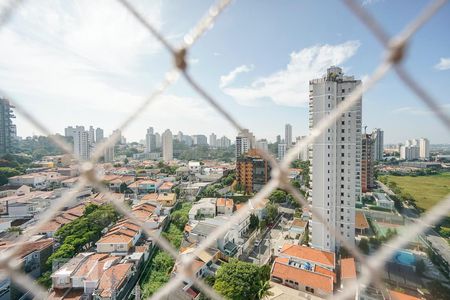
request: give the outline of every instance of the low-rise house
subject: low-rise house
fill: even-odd
[[[45,210],[55,201],[60,197],[59,193],[55,191],[31,191],[29,186],[22,186],[16,190],[15,194],[7,197],[0,198],[0,210],[3,214],[7,214],[11,218],[26,218],[34,216],[36,214]]]
[[[233,199],[222,198],[218,198],[216,202],[217,212],[217,214],[230,215],[232,215],[234,211],[234,203]]]
[[[189,161],[188,164],[189,172],[193,174],[200,173],[201,171],[201,166],[200,162],[196,161]]]
[[[282,248],[279,255],[275,260],[271,272],[271,280],[298,290],[323,298],[332,296],[333,294],[336,282],[336,265],[334,253],[311,248],[304,246],[285,244]]]
[[[102,182],[106,184],[110,190],[118,193],[121,192],[121,186],[124,185],[128,186],[134,182],[134,176],[122,175],[105,175],[102,180]]]
[[[134,193],[139,194],[155,193],[160,185],[162,184],[162,181],[157,181],[149,179],[142,179],[134,182],[128,185],[128,188],[132,190]]]
[[[370,227],[366,217],[363,211],[357,210],[355,213],[355,230],[357,234],[366,234]]]
[[[15,186],[19,186],[26,185],[35,188],[44,188],[48,185],[47,176],[45,173],[29,173],[31,174],[27,174],[15,176],[8,178],[8,181],[9,185]]]
[[[388,195],[384,193],[373,193],[374,198],[377,206],[384,208],[393,210],[395,206],[395,205],[394,201],[390,199]]]
[[[199,202],[194,203],[192,207],[189,212],[189,218],[190,220],[194,220],[200,218],[211,218],[215,216],[216,214],[216,198],[203,198],[198,201]]]
[[[85,207],[86,203],[82,203],[75,206],[60,213],[42,227],[40,229],[39,234],[42,234],[48,237],[53,237],[54,233],[64,225],[67,224],[80,217],[84,214]]]
[[[174,206],[177,200],[176,195],[175,193],[161,193],[163,194],[159,194],[157,198],[157,202],[161,204],[162,206],[166,207],[170,207]]]
[[[300,219],[301,218],[294,218],[291,223],[288,232],[288,236],[293,239],[298,239],[303,235],[305,231],[307,226],[308,226],[308,222]]]
[[[93,294],[93,300],[105,300],[122,299],[126,291],[125,288],[127,284],[134,274],[134,265],[131,263],[122,263],[110,267],[103,273],[100,279],[98,286]]]
[[[136,245],[137,242],[140,238],[142,233],[140,227],[126,220],[124,220],[119,222],[114,226],[102,237],[96,242],[97,252],[100,253],[108,253],[125,254],[129,252],[132,247]]]
[[[165,181],[158,189],[158,193],[171,193],[173,188],[175,184],[174,183],[169,181]]]

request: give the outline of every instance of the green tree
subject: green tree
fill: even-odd
[[[250,222],[249,226],[250,230],[252,230],[256,229],[259,225],[259,219],[256,215],[252,214],[250,216]]]
[[[272,202],[277,203],[281,203],[286,202],[286,199],[287,195],[285,191],[278,189],[274,191],[273,191],[271,195],[269,196],[269,200]]]
[[[216,277],[214,285],[214,289],[219,293],[228,299],[251,299],[260,299],[258,295],[267,295],[267,291],[268,289],[266,283],[268,280],[261,268],[253,264],[231,259],[230,262],[222,264],[216,273]]]
[[[173,212],[171,216],[171,220],[174,225],[178,227],[178,229],[183,230],[185,225],[189,220],[189,218],[187,214],[180,210]]]
[[[266,205],[267,215],[267,220],[270,222],[272,222],[277,218],[278,214],[278,205],[276,204],[269,203]]]
[[[369,254],[369,242],[367,238],[361,238],[361,239],[358,246],[361,251],[365,254]]]

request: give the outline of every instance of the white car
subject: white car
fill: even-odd
[[[259,246],[261,242],[261,240],[255,240],[254,246],[256,247],[260,247]]]

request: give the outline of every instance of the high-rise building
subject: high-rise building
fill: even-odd
[[[65,136],[68,137],[74,137],[75,133],[75,132],[80,131],[85,131],[85,130],[84,126],[78,126],[74,127],[70,126],[65,128]]]
[[[176,136],[176,137],[174,138],[180,142],[184,141],[183,140],[183,136],[184,136],[182,132],[180,131],[179,131]]]
[[[287,151],[287,144],[283,142],[282,142],[278,144],[278,150],[277,154],[278,154],[277,156],[279,160],[282,160],[284,157]]]
[[[90,144],[94,144],[96,142],[95,137],[95,130],[93,126],[90,126],[89,129],[88,133],[89,141]]]
[[[146,153],[150,153],[156,149],[156,139],[153,129],[153,127],[149,127],[147,130],[145,144],[145,151]]]
[[[100,143],[104,138],[104,133],[103,129],[99,128],[97,128],[95,132],[95,139],[96,143]]]
[[[281,143],[281,135],[277,135],[276,138],[276,143]]]
[[[110,145],[112,146],[107,147],[104,149],[103,158],[104,162],[113,162],[115,158],[115,149],[114,145]]]
[[[267,152],[269,151],[268,148],[268,141],[265,139],[261,139],[257,141],[256,142],[256,147],[257,149],[261,149]]]
[[[288,149],[292,146],[292,125],[290,124],[286,124],[285,127],[285,140],[284,140],[286,145]]]
[[[381,129],[377,128],[372,131],[372,134],[371,138],[374,144],[374,157],[373,157],[375,161],[379,161],[383,160],[384,146],[384,133]]]
[[[246,153],[238,157],[236,161],[236,178],[237,182],[242,188],[246,193],[252,193],[261,190],[270,178],[270,167],[267,161],[261,158],[256,149],[251,149]]]
[[[163,160],[167,162],[173,160],[173,139],[172,132],[168,129],[162,134],[161,139],[162,137],[162,144]]]
[[[309,149],[307,144],[298,154],[297,159],[302,160],[300,161],[305,161],[309,160]],[[302,140],[306,138],[306,136],[301,136],[296,138],[296,144],[300,143]]]
[[[226,137],[227,136],[222,136],[218,141],[218,148],[227,148],[231,146],[231,140]]]
[[[191,136],[187,135],[183,135],[182,140],[183,143],[190,147],[193,145],[193,138]]]
[[[429,159],[430,157],[430,144],[428,139],[424,138],[420,138],[419,141],[419,155],[420,159]]]
[[[373,139],[372,140],[373,135],[367,134],[362,134],[362,141],[361,164],[361,186],[362,192],[366,192],[374,187],[374,159],[375,147],[374,149],[375,143]]]
[[[312,151],[310,158],[311,166],[311,188],[309,200],[315,213],[321,216],[323,220],[329,224],[332,229],[340,233],[350,244],[354,244],[355,226],[355,203],[361,196],[361,121],[362,109],[361,98],[354,105],[339,116],[336,121],[320,134],[310,146]],[[331,113],[353,91],[361,84],[361,80],[357,80],[352,76],[344,76],[340,67],[330,67],[323,78],[310,80],[309,112],[310,118],[309,122],[310,130]],[[312,216],[311,225],[312,247],[330,251],[338,251],[340,244],[335,235],[331,233],[321,221]]]
[[[16,117],[12,113],[12,108],[14,108],[7,99],[0,98],[0,154],[3,154],[11,152],[11,147],[13,142],[14,126],[11,119]]]
[[[89,132],[84,130],[83,131],[84,127],[80,126],[79,128],[77,125],[77,128],[74,133],[73,137],[74,143],[74,151],[75,157],[81,160],[89,160],[90,158],[90,154],[91,150],[89,138]]]
[[[162,143],[161,139],[161,135],[157,132],[155,132],[155,140],[156,148],[161,148],[162,145],[160,144]]]
[[[256,143],[254,135],[247,129],[243,129],[238,135],[236,138],[236,157],[238,157],[246,153],[251,149],[255,149]]]
[[[209,143],[210,147],[214,147],[213,148],[217,147],[217,137],[215,133],[211,133],[209,139]]]
[[[194,135],[192,136],[193,142],[193,144],[196,145],[205,145],[209,144],[207,142],[207,137],[204,135]]]
[[[418,145],[412,145],[411,143],[407,143],[407,145],[404,145],[400,146],[399,150],[400,154],[400,159],[405,160],[415,160],[419,159],[420,155],[420,149]]]

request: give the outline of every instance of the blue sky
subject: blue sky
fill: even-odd
[[[9,23],[0,32],[0,87],[26,108],[54,132],[62,132],[66,125],[79,125],[102,127],[108,134],[157,86],[173,62],[168,54],[116,1],[84,1],[25,1]],[[335,64],[341,66],[347,74],[363,79],[373,71],[383,57],[382,47],[369,32],[348,10],[340,1],[256,1],[235,1],[189,52],[190,72],[226,109],[259,138],[274,140],[277,134],[283,134],[284,123],[292,123],[294,136],[307,134],[308,119],[307,102],[308,80],[322,75],[328,65]],[[370,129],[380,126],[385,132],[385,142],[394,143],[415,137],[428,137],[432,143],[450,143],[449,134],[414,94],[409,90],[391,73],[363,97],[363,122]],[[146,127],[153,126],[159,133],[169,127],[175,134],[179,129],[187,134],[211,134],[234,136],[236,131],[181,79],[145,111],[124,133],[129,140],[144,139]],[[447,32],[450,27],[450,5],[447,5],[412,38],[405,66],[440,103],[446,112],[450,114],[450,39]],[[208,9],[213,1],[192,0],[188,1],[133,1],[140,11],[175,45],[180,43],[184,35]],[[360,1],[383,25],[388,33],[393,34],[399,31],[422,11],[429,1],[373,1]],[[40,133],[18,114],[16,121],[19,135],[24,136]]]

